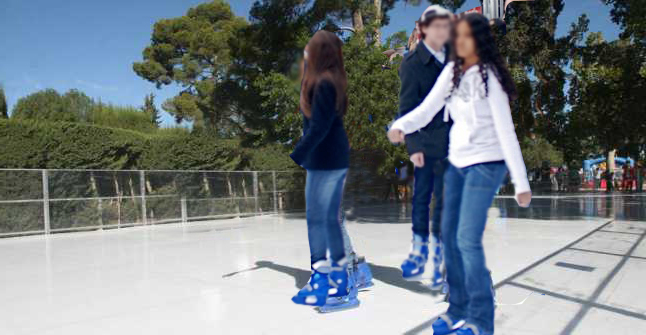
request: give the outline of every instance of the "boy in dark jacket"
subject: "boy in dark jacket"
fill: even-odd
[[[429,207],[432,197],[435,202],[433,210],[433,226],[434,271],[432,289],[441,289],[444,281],[441,266],[443,261],[440,237],[440,218],[442,207],[443,176],[446,165],[446,158],[448,154],[448,136],[451,123],[442,121],[444,113],[440,112],[428,125],[417,132],[406,136],[407,150],[415,167],[412,217],[413,225],[413,243],[410,255],[402,264],[403,277],[408,280],[419,280],[423,275],[429,252]],[[452,13],[440,6],[432,5],[425,10],[418,23],[421,40],[414,51],[407,54],[400,68],[401,86],[399,116],[403,116],[419,105],[430,92],[448,60],[448,42],[450,35]]]

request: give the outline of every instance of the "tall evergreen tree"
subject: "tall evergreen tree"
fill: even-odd
[[[4,118],[4,119],[8,118],[8,107],[7,105],[5,93],[3,88],[1,86],[0,88],[0,118]]]
[[[232,128],[238,118],[234,99],[236,91],[241,89],[238,77],[234,76],[230,69],[233,64],[230,45],[238,30],[246,25],[245,20],[234,15],[229,4],[223,0],[214,0],[189,9],[185,15],[177,18],[159,20],[154,26],[150,45],[143,50],[143,62],[135,62],[132,67],[136,74],[160,87],[174,83],[181,87],[180,93],[163,103],[163,108],[179,121],[186,120],[193,121],[195,127],[226,130]]]
[[[146,95],[145,99],[144,104],[141,108],[142,112],[146,113],[150,118],[153,125],[158,128],[161,124],[161,116],[154,102],[155,96],[152,92],[151,94]]]

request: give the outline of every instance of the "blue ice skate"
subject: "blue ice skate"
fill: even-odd
[[[440,240],[434,237],[433,236],[434,256],[434,270],[432,280],[430,285],[430,289],[434,291],[442,291],[446,288],[444,267],[443,262],[443,246]]]
[[[403,273],[402,275],[405,280],[416,281],[421,280],[428,258],[429,251],[428,246],[428,239],[418,235],[414,235],[413,243],[411,252],[406,260],[402,263],[401,268]]]
[[[329,264],[325,259],[312,265],[312,273],[308,284],[297,293],[292,299],[293,302],[297,304],[313,306],[324,306],[329,295],[330,285],[330,268]]]
[[[375,285],[372,280],[373,278],[370,268],[364,257],[359,257],[357,264],[355,264],[355,268],[353,272],[355,279],[356,285],[358,290],[366,289]]]
[[[446,335],[454,333],[458,330],[466,323],[462,320],[452,319],[448,314],[441,314],[438,318],[432,325],[433,333],[435,335]]]
[[[358,295],[358,291],[354,275],[353,274],[354,271],[349,269],[347,260],[343,259],[342,261],[333,264],[331,270],[329,277],[329,295],[324,306],[318,308],[319,312],[326,313],[340,311],[358,307],[360,303],[357,297]]]
[[[456,335],[491,335],[493,334],[489,333],[483,331],[479,329],[474,325],[470,324],[464,324],[456,333]]]

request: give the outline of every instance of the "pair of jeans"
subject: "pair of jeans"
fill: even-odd
[[[329,250],[332,261],[338,261],[345,257],[344,241],[340,223],[340,208],[343,196],[344,185],[348,169],[327,170],[307,170],[307,174],[305,191],[306,203],[306,216],[311,259],[312,264],[327,258],[326,252]]]
[[[454,318],[461,319],[476,326],[482,331],[488,334],[493,334],[494,328],[494,300],[490,273],[486,266],[484,251],[482,242],[488,211],[492,203],[497,190],[501,185],[507,172],[507,168],[504,162],[491,162],[459,168],[449,164],[445,177],[444,209],[442,216],[442,240],[444,244],[445,260],[449,290],[449,308],[447,313]]]
[[[441,224],[442,200],[444,181],[444,173],[448,164],[446,159],[431,160],[429,159],[422,168],[416,167],[414,173],[414,192],[412,202],[412,211],[413,233],[425,238],[429,238],[429,206],[433,196],[435,203],[433,211],[432,226],[432,233],[436,238],[440,239]]]

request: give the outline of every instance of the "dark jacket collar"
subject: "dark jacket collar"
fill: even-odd
[[[418,55],[423,63],[423,64],[428,65],[431,61],[435,61],[439,65],[441,65],[440,68],[444,66],[448,61],[450,53],[449,44],[445,45],[445,63],[442,63],[438,60],[433,55],[428,49],[428,48],[423,41],[420,41],[417,46],[416,50],[415,50]]]

